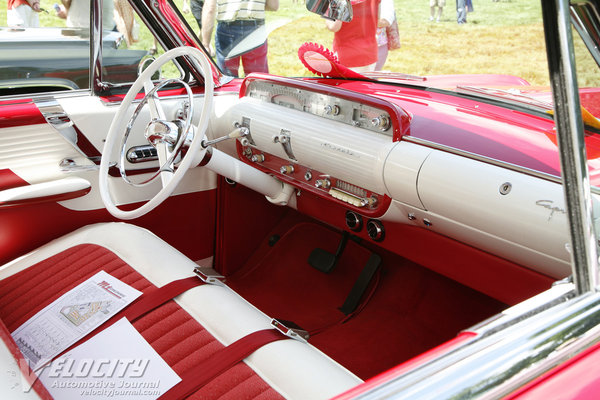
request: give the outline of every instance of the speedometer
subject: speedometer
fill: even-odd
[[[307,113],[389,136],[392,136],[393,132],[390,114],[385,110],[353,100],[347,99],[327,93],[321,93],[280,83],[276,83],[263,80],[252,80],[248,86],[245,96],[271,103],[290,109]]]
[[[303,111],[302,102],[296,97],[284,94],[276,94],[271,97],[271,102],[278,105],[297,110]]]

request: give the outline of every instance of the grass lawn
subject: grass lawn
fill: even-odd
[[[548,81],[540,4],[533,0],[518,0],[495,2],[488,0],[474,2],[475,11],[468,14],[468,24],[457,25],[455,2],[449,0],[439,23],[429,21],[429,1],[394,0],[402,45],[400,49],[390,52],[384,69],[418,75],[469,73],[496,73],[517,75],[534,84],[543,84]],[[333,35],[325,29],[323,21],[319,16],[297,12],[301,16],[295,23],[278,29],[283,32],[275,37],[276,31],[269,40],[269,63],[273,73],[280,74],[292,70],[292,74],[304,74],[304,69],[300,62],[290,64],[286,59],[291,51],[307,41],[317,42],[331,49]],[[277,13],[270,13],[269,18],[278,18],[278,14],[291,15],[304,6],[284,1]]]
[[[458,25],[456,21],[455,1],[448,0],[440,22],[429,22],[429,1],[394,0],[402,47],[389,53],[388,59],[384,69],[414,75],[494,73],[515,75],[524,78],[533,85],[548,85],[548,75],[541,17],[541,2],[534,0],[503,0],[496,2],[489,0],[474,0],[474,12],[468,14],[468,24]],[[267,26],[277,26],[287,23],[272,31],[269,37],[269,65],[271,73],[290,76],[305,76],[309,74],[297,57],[297,50],[304,42],[316,42],[331,49],[333,34],[326,30],[323,18],[307,12],[303,2],[292,0],[280,0],[279,11],[267,13]],[[595,72],[597,68],[591,58],[578,60],[578,69],[582,77],[580,84],[584,86],[600,86],[600,79]],[[55,16],[52,7],[55,0],[41,0],[42,6],[49,10],[49,14],[40,13],[41,26],[64,26],[64,21]],[[142,30],[140,42],[135,44],[135,48],[151,48],[152,36]],[[197,31],[197,24],[190,13],[185,17],[192,28]],[[5,24],[7,11],[3,7],[0,11],[0,23]],[[576,55],[586,53],[581,44],[576,44]],[[175,4],[181,6],[182,0],[175,0]]]

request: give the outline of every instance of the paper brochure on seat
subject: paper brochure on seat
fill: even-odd
[[[158,398],[182,379],[178,376],[132,325],[124,318],[52,362],[40,371],[39,378],[53,398],[64,400],[88,398],[93,399],[122,399],[153,400]]]
[[[104,271],[101,271],[69,291],[40,311],[13,332],[12,336],[32,369],[36,370],[68,348],[129,304],[142,294],[142,293],[110,275]]]

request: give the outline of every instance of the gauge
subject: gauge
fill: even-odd
[[[301,100],[299,98],[284,94],[276,94],[272,96],[271,101],[272,103],[293,109],[303,111],[303,108]]]
[[[253,80],[249,85],[246,96],[250,97],[291,109],[312,114],[321,117],[392,136],[390,114],[382,109],[363,104],[357,101],[349,100],[330,95],[309,90],[261,80]]]

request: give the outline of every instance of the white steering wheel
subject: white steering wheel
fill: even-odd
[[[122,102],[109,129],[103,151],[99,171],[99,187],[101,196],[106,209],[114,216],[121,219],[132,219],[137,218],[149,212],[170,196],[194,161],[199,159],[206,150],[202,145],[212,110],[214,85],[211,65],[204,53],[194,47],[178,47],[164,53],[148,66],[132,85]],[[165,113],[156,94],[158,88],[162,83],[155,87],[151,77],[166,63],[180,56],[188,56],[197,62],[204,78],[204,100],[199,121],[196,132],[185,155],[175,169],[174,160],[187,136],[185,131],[174,141],[167,138],[157,139],[157,135],[152,135],[149,141],[157,150],[160,167],[158,173],[142,184],[133,184],[126,176],[123,156],[125,143],[134,121],[144,105],[148,104],[150,108],[151,120],[146,129],[147,137],[152,133],[161,130],[165,125],[173,126],[172,122],[165,119]],[[129,211],[122,210],[117,207],[111,196],[109,181],[109,169],[116,143],[121,137],[122,141],[120,162],[119,166],[122,177],[129,185],[141,186],[149,183],[160,175],[162,187],[156,195],[139,208]],[[134,99],[143,87],[146,95],[134,113],[130,113],[130,107]],[[191,106],[193,102],[189,86],[180,80],[173,80],[185,85]],[[193,107],[190,107],[189,116],[190,120],[186,121],[184,125],[189,126]]]

